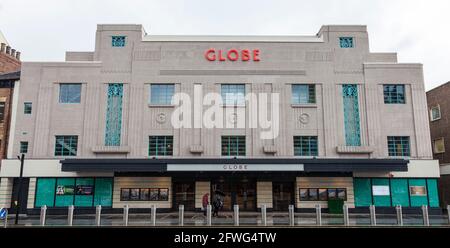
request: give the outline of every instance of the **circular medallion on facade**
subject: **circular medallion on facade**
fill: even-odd
[[[165,123],[166,121],[166,114],[164,113],[159,113],[158,115],[157,113],[156,121],[159,123]]]
[[[310,116],[308,114],[305,113],[301,114],[298,118],[298,119],[302,124],[306,124],[309,123]]]

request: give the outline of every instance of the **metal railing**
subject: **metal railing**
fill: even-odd
[[[447,207],[447,213],[432,211],[426,206],[422,206],[419,211],[412,212],[404,210],[400,205],[396,206],[394,212],[386,212],[381,210],[377,213],[377,208],[372,205],[368,207],[369,212],[359,213],[344,203],[341,214],[328,213],[325,208],[325,214],[321,205],[317,204],[314,212],[302,213],[296,212],[295,205],[289,205],[287,211],[268,212],[267,205],[261,205],[258,212],[240,212],[239,205],[233,205],[233,212],[221,212],[217,217],[212,215],[212,206],[208,204],[203,213],[186,211],[184,205],[178,205],[178,212],[171,212],[157,211],[157,205],[150,205],[150,220],[148,214],[138,213],[130,214],[130,206],[124,205],[122,214],[114,214],[102,213],[102,206],[98,205],[95,209],[95,216],[79,213],[75,215],[75,205],[68,206],[66,215],[47,215],[48,206],[41,206],[39,216],[33,215],[22,217],[19,225],[30,226],[75,226],[79,225],[102,226],[133,226],[137,225],[144,226],[224,226],[228,225],[237,226],[272,226],[276,225],[295,226],[326,226],[330,225],[339,226],[424,226],[450,226],[450,217],[448,213],[450,206]],[[5,228],[15,226],[8,223],[8,214],[0,222]],[[9,216],[10,220],[15,217]]]

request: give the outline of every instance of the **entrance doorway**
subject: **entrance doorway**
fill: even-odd
[[[27,212],[28,193],[29,183],[29,178],[22,178],[22,182],[20,191],[20,196],[19,209],[19,213],[23,214]],[[9,213],[16,213],[16,204],[14,204],[18,201],[19,197],[19,185],[20,179],[18,178],[14,178],[13,183],[12,195],[11,200],[11,207],[9,211]]]
[[[174,182],[173,185],[174,194],[173,204],[173,208],[177,210],[179,205],[184,205],[184,209],[190,211],[196,210],[195,209],[195,182]]]
[[[273,210],[276,211],[287,211],[289,207],[289,205],[294,204],[294,183],[288,182],[274,182],[272,183],[273,191]]]
[[[220,178],[217,180],[212,182],[211,187],[212,196],[217,193],[225,195],[223,197],[224,203],[223,210],[228,211],[232,211],[234,205],[239,205],[239,211],[256,211],[256,180],[245,177],[230,177],[228,178]]]

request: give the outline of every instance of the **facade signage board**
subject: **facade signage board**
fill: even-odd
[[[304,164],[167,164],[167,171],[304,171]]]

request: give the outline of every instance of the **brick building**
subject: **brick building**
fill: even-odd
[[[450,146],[449,142],[450,138],[450,82],[448,82],[427,92],[427,99],[430,117],[430,123],[431,137],[433,149],[433,158],[439,160],[441,175],[439,182],[440,194],[442,206],[450,205],[450,152],[446,152],[446,148]]]
[[[0,157],[5,159],[7,148],[7,143],[10,125],[10,114],[12,102],[13,91],[15,82],[20,79],[20,69],[21,65],[20,56],[20,52],[10,46],[7,41],[4,37],[2,33],[0,32],[0,102]]]

